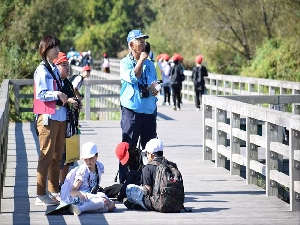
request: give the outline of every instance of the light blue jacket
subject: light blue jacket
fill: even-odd
[[[134,72],[134,69],[137,62],[134,59],[131,53],[121,60],[120,65],[120,70],[121,86],[120,97],[121,105],[138,113],[153,114],[156,108],[157,97],[153,96],[149,91],[149,98],[141,98],[138,83],[145,83],[149,86],[152,82],[157,80],[156,70],[152,61],[148,59],[145,60],[143,64],[142,75],[140,79],[137,78]]]
[[[57,95],[59,91],[54,91],[53,82],[53,78],[46,68],[42,62],[36,69],[34,75],[34,81],[36,89],[36,98],[40,100],[45,102],[58,100],[59,99]],[[43,114],[43,121],[47,121],[47,118],[50,119],[58,121],[65,121],[66,119],[67,111],[66,107],[58,106],[57,105],[55,112],[55,114]],[[57,78],[57,80],[59,80],[60,74],[58,69],[56,66],[49,63],[53,71]],[[58,90],[58,87],[55,87],[56,90]],[[62,84],[60,85],[63,85],[63,81]]]

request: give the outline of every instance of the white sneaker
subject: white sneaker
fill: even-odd
[[[54,201],[59,201],[60,203],[61,198],[60,197],[60,193],[50,193],[49,192],[48,197]]]
[[[177,111],[180,111],[181,109],[182,108],[177,108]]]
[[[77,205],[73,204],[72,204],[69,209],[70,213],[72,213],[76,216],[79,216],[81,213],[81,211]]]
[[[165,105],[167,104],[164,102],[159,104],[160,106]]]
[[[50,197],[46,195],[40,196],[42,195],[38,196],[37,196],[35,204],[37,206],[45,206],[58,205],[59,203],[58,201],[54,201],[50,198],[48,198]]]
[[[196,111],[200,111],[200,108],[196,108]]]
[[[171,104],[168,102],[166,102],[166,105],[169,106]]]

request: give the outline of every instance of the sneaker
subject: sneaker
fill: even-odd
[[[196,108],[196,111],[200,111],[200,108]]]
[[[173,110],[176,111],[176,106],[173,106]]]
[[[75,216],[79,216],[81,213],[81,211],[77,205],[73,204],[71,204],[69,210],[71,214],[72,212]]]
[[[169,106],[171,104],[168,102],[166,102],[166,105]]]
[[[54,201],[56,201],[60,202],[61,198],[60,197],[60,193],[50,193],[48,194],[49,198],[50,198]]]
[[[128,209],[139,210],[144,210],[146,209],[141,206],[141,205],[133,203],[127,200],[129,199],[125,198],[124,197],[123,203]]]
[[[48,198],[50,197],[46,195],[40,196],[42,195],[38,196],[37,196],[35,204],[37,206],[45,206],[58,205],[59,203],[58,201],[54,201],[50,198]]]
[[[165,105],[167,104],[164,102],[159,104],[160,106]]]
[[[182,108],[177,108],[177,111],[180,111],[181,109]]]

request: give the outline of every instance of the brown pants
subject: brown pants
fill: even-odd
[[[38,162],[37,171],[37,195],[46,195],[46,181],[48,175],[48,191],[52,193],[55,192],[55,193],[59,192],[59,183],[60,163],[65,143],[66,121],[62,122],[49,119],[48,125],[43,125],[43,117],[44,116],[40,115],[37,122],[37,127],[39,132],[40,154]]]

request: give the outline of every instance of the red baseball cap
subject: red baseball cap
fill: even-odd
[[[201,55],[197,55],[195,59],[195,62],[199,64],[201,64],[203,59],[203,56]]]
[[[54,64],[58,65],[63,62],[68,62],[68,59],[65,53],[61,52],[59,52],[58,57],[59,58],[54,59],[53,62]]]
[[[82,72],[86,71],[90,71],[91,70],[89,66],[84,66],[82,70]]]
[[[128,151],[129,147],[129,143],[125,142],[122,142],[118,144],[116,148],[115,153],[118,158],[123,166],[124,165],[128,162],[129,157],[129,153]]]

